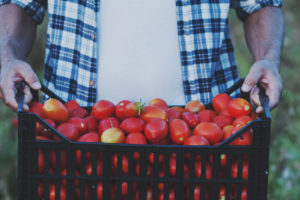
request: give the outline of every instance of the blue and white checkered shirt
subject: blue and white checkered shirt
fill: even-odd
[[[177,8],[177,21],[182,71],[183,75],[183,84],[186,101],[193,100],[200,100],[204,103],[209,103],[214,96],[230,87],[237,80],[238,75],[232,43],[230,37],[228,21],[228,13],[230,8],[235,8],[239,17],[242,21],[250,14],[266,6],[282,6],[282,0],[174,0]],[[49,20],[48,24],[46,48],[45,65],[44,83],[48,88],[67,101],[75,98],[83,107],[91,107],[96,100],[97,72],[97,43],[96,39],[97,27],[97,14],[99,10],[100,1],[93,0],[0,0],[0,5],[7,3],[12,3],[21,6],[37,23],[41,23],[47,7]]]

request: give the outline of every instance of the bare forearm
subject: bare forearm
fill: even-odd
[[[30,51],[34,42],[35,38],[36,30],[36,25],[32,19],[32,18],[27,15],[21,8],[16,5],[10,4],[6,4],[0,8],[0,60],[2,64],[12,59],[19,59],[24,60]]]
[[[249,16],[245,23],[245,27],[246,39],[248,46],[256,62],[257,61],[263,59],[272,59],[279,64],[281,52],[283,44],[284,32],[284,23],[280,8],[272,7],[265,7],[259,11]]]

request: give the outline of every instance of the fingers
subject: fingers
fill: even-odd
[[[17,103],[15,98],[15,94],[16,94],[13,82],[11,81],[4,85],[2,83],[0,86],[1,94],[1,98],[5,104],[12,108],[12,109],[16,111],[17,109]]]
[[[23,76],[25,81],[26,81],[31,88],[35,90],[39,90],[41,87],[41,85],[37,76],[30,66],[28,66],[27,68],[26,66],[24,73],[22,73]]]
[[[255,86],[252,90],[250,94],[250,101],[252,106],[255,110],[256,113],[260,113],[263,112],[263,108],[261,103],[260,101],[259,92],[260,92],[259,88]]]
[[[250,70],[248,74],[245,79],[241,89],[244,92],[250,92],[254,87],[260,79],[261,78],[263,74],[263,69],[262,71],[260,67],[257,67],[253,66]]]

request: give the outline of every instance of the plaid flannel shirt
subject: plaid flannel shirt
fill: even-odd
[[[177,21],[184,91],[186,101],[193,100],[200,100],[205,103],[210,102],[213,97],[217,94],[224,91],[229,87],[237,80],[238,76],[233,47],[230,37],[228,21],[228,13],[230,8],[236,9],[239,18],[243,20],[250,14],[266,6],[281,6],[283,0],[173,0],[176,3]],[[0,0],[0,5],[7,3],[12,3],[21,6],[37,23],[41,23],[46,9],[48,9],[48,14],[49,20],[48,24],[46,48],[45,65],[44,84],[62,98],[67,101],[75,98],[82,106],[92,106],[96,100],[97,72],[97,40],[96,36],[97,26],[97,14],[99,11],[100,0],[26,0]]]

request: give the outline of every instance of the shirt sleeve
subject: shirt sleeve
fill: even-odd
[[[24,9],[26,13],[32,17],[34,21],[38,24],[42,23],[45,13],[47,5],[47,1],[45,0],[0,0],[0,6],[4,5],[9,3],[18,5],[19,6]]]
[[[257,11],[264,7],[269,6],[281,7],[282,5],[282,0],[231,0],[231,8],[233,8],[236,10],[237,16],[238,16],[240,20],[244,21],[248,16],[256,11]]]

